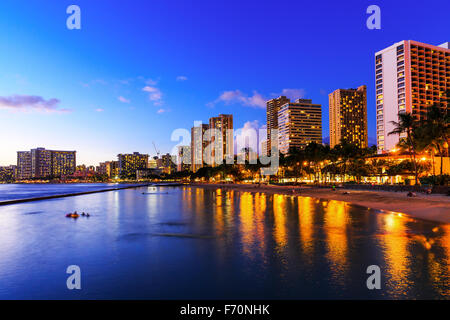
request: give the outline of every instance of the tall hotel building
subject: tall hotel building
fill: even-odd
[[[30,151],[17,151],[17,178],[20,180],[33,178],[37,178],[60,177],[74,174],[76,169],[76,151],[63,151],[47,150],[43,148],[37,148]]]
[[[271,130],[278,129],[278,113],[280,106],[290,102],[290,98],[289,100],[286,96],[280,96],[280,97],[267,101],[266,105],[267,107],[267,137],[265,149],[265,155],[270,155],[272,147],[271,144]]]
[[[191,168],[192,172],[196,172],[199,169],[203,167],[203,165],[207,160],[203,152],[206,146],[210,143],[203,138],[209,128],[209,124],[201,124],[191,128],[191,149],[190,147],[191,155]]]
[[[139,152],[135,152],[132,154],[118,154],[118,172],[121,177],[135,177],[137,170],[148,169],[148,164],[149,154],[140,154]]]
[[[209,140],[212,146],[212,154],[213,160],[218,159],[219,164],[228,157],[234,158],[233,126],[233,116],[230,114],[220,114],[219,116],[210,118],[209,121],[209,127],[211,136]],[[219,134],[217,137],[213,135],[213,130],[217,130]],[[214,147],[216,143],[215,139],[218,139],[217,144],[221,146],[218,149]],[[215,160],[212,166],[217,165]]]
[[[322,114],[321,105],[313,104],[311,99],[298,99],[293,103],[286,103],[279,107],[278,116],[278,135],[279,139],[278,143],[279,151],[284,154],[287,154],[291,148],[302,149],[310,143],[314,142],[320,144],[322,143]]]
[[[446,109],[448,104],[444,99],[445,91],[450,88],[450,51],[448,42],[438,46],[431,45],[409,40],[403,40],[387,48],[375,53],[376,100],[377,120],[377,143],[378,153],[386,153],[393,149],[399,141],[399,135],[388,135],[394,128],[390,121],[398,121],[398,113],[406,112],[410,113],[418,120],[426,120],[427,109],[435,103],[441,102]]]
[[[367,148],[368,144],[367,121],[367,93],[366,86],[362,85],[356,89],[337,89],[329,95],[330,138],[330,147],[332,148],[343,140],[347,142],[355,145],[361,148]]]

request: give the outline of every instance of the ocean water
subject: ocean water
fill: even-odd
[[[450,299],[450,225],[417,220],[395,213],[378,211],[348,204],[344,202],[323,200],[305,197],[204,189],[187,187],[146,187],[4,206],[0,206],[0,299],[315,299],[319,298],[330,299]],[[81,271],[81,290],[68,290],[66,283],[69,276],[66,272],[69,265],[78,265]],[[368,290],[366,283],[368,277],[367,268],[372,265],[379,266],[381,273],[381,290]],[[89,212],[91,217],[81,217],[75,220],[65,217],[66,212]],[[24,190],[15,190],[15,194],[39,194],[38,190],[29,191],[29,185],[23,185]],[[52,192],[45,186],[42,193]]]
[[[39,197],[84,192],[115,188],[119,186],[124,186],[126,185],[99,183],[82,183],[78,184],[0,184],[0,202],[8,200],[23,199]]]

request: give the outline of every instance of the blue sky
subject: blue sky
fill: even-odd
[[[196,120],[207,121],[209,117],[222,113],[233,113],[235,128],[242,128],[246,122],[265,124],[264,100],[285,92],[294,96],[299,94],[323,106],[323,137],[328,136],[328,93],[338,88],[353,88],[365,84],[368,88],[369,137],[375,137],[374,53],[400,40],[409,39],[437,45],[450,40],[448,17],[450,4],[447,0],[437,1],[255,1],[239,0],[215,1],[88,1],[82,0],[60,1],[19,1],[1,0],[0,9],[0,165],[15,164],[17,150],[26,150],[39,146],[51,149],[78,150],[78,163],[95,164],[101,161],[115,159],[117,154],[136,151],[154,154],[153,141],[162,152],[169,152],[176,143],[170,140],[171,132],[178,128],[190,128]],[[66,9],[72,3],[81,7],[81,30],[67,30],[66,25]],[[366,29],[366,8],[373,3],[381,7],[381,30]]]

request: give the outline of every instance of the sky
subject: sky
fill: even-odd
[[[368,115],[369,143],[375,142],[374,53],[401,40],[414,40],[437,45],[450,40],[448,16],[450,5],[449,0],[433,1],[370,1],[230,0],[188,1],[154,0],[150,1],[76,0],[67,1],[1,0],[0,5],[0,165],[16,164],[16,151],[40,147],[59,150],[77,150],[77,164],[97,165],[100,161],[115,160],[118,153],[140,152],[155,155],[154,143],[161,153],[169,152],[181,141],[171,141],[172,132],[180,127],[190,130],[195,121],[207,122],[210,117],[223,113],[233,113],[235,128],[264,126],[266,122],[265,100],[284,94],[294,98],[303,97],[323,106],[323,137],[329,137],[328,94],[339,88],[354,88],[366,84],[368,91]],[[367,7],[374,4],[381,8],[381,30],[370,30],[366,27]],[[73,3],[81,8],[81,30],[68,30],[66,8]]]

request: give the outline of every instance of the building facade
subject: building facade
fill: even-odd
[[[149,156],[148,154],[140,154],[139,152],[135,152],[132,154],[118,154],[118,173],[121,178],[135,178],[137,170],[143,169],[147,169]]]
[[[43,148],[38,148],[28,151],[17,151],[17,176],[18,180],[21,180],[35,178],[48,178],[52,177],[57,178],[74,174],[76,170],[76,151],[65,151],[47,150]]]
[[[286,103],[290,103],[290,99],[285,96],[281,96],[279,97],[266,102],[267,111],[266,109],[267,121],[267,136],[265,149],[266,151],[266,155],[270,155],[272,147],[271,142],[272,135],[271,134],[271,130],[275,130],[278,129],[278,112],[280,107]]]
[[[365,84],[355,89],[337,89],[329,95],[329,102],[330,146],[332,148],[343,140],[347,142],[355,145],[361,148],[368,148],[367,117],[367,90]]]
[[[221,164],[228,157],[234,158],[233,126],[233,116],[230,114],[220,114],[219,116],[210,118],[209,121],[209,131],[210,133],[209,142],[212,147],[211,149],[212,163],[213,166]]]
[[[190,171],[191,169],[191,147],[189,146],[178,146],[177,165],[177,170],[178,172],[183,171]]]
[[[201,124],[191,128],[191,167],[192,172],[196,172],[198,169],[202,168],[205,162],[207,161],[206,156],[204,153],[204,149],[206,148],[209,143],[203,139],[206,133],[209,128],[209,124]]]
[[[313,104],[311,99],[298,99],[293,103],[287,103],[281,106],[280,107],[278,113],[278,146],[280,153],[287,154],[291,148],[298,149],[302,149],[310,143],[314,142],[320,144],[322,143],[322,114],[321,105]]]
[[[428,108],[434,104],[441,102],[444,108],[449,107],[444,99],[445,91],[450,87],[448,79],[450,79],[450,51],[448,42],[438,46],[431,45],[409,40],[403,40],[375,53],[376,108],[377,118],[377,145],[378,153],[385,153],[395,148],[402,136],[394,135],[387,135],[395,128],[391,121],[398,122],[398,114],[404,112],[410,113],[418,120],[425,120]]]
[[[98,173],[102,175],[106,175],[109,178],[118,176],[119,172],[118,167],[118,161],[107,161],[99,164],[99,168]]]
[[[11,166],[0,166],[0,181],[6,182],[14,181],[16,180],[17,170],[17,166],[13,165],[9,165]]]

